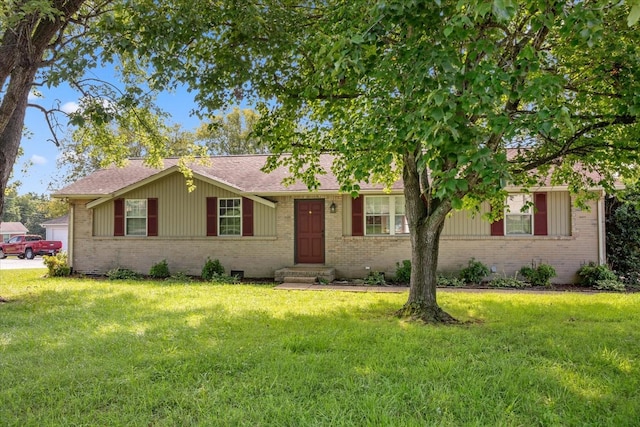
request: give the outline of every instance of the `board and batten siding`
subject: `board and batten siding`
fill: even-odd
[[[196,189],[190,194],[187,190],[185,179],[180,173],[175,173],[119,196],[126,199],[135,199],[158,198],[158,235],[162,237],[206,237],[206,197],[231,198],[239,198],[239,195],[195,178]],[[276,209],[270,207],[254,201],[254,236],[276,236]],[[112,200],[94,208],[93,219],[93,236],[98,237],[114,236],[114,204]]]
[[[490,208],[489,203],[483,203],[479,212],[474,215],[470,212],[466,211],[453,211],[447,218],[442,232],[442,236],[490,236],[490,223],[482,218],[483,214],[488,213]],[[547,193],[548,212],[547,212],[548,236],[571,236],[571,205],[570,194],[566,191],[551,191]],[[352,199],[350,195],[343,195],[343,236],[351,236],[351,225],[352,218],[351,213]]]

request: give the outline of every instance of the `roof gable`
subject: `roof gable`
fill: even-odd
[[[0,234],[24,234],[28,232],[28,229],[20,222],[0,222]]]

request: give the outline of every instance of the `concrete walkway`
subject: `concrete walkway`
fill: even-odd
[[[408,292],[410,287],[402,286],[376,286],[354,285],[347,285],[329,284],[325,285],[317,284],[295,283],[284,283],[273,288],[279,290],[300,290],[323,291],[327,290],[351,292],[396,293]],[[436,291],[453,292],[484,293],[488,292],[503,293],[530,294],[551,294],[556,293],[571,292],[592,294],[600,292],[589,288],[568,290],[564,289],[525,289],[503,288],[492,288],[438,287]]]
[[[375,286],[353,285],[343,285],[329,284],[325,285],[317,284],[293,283],[283,283],[283,284],[276,286],[275,289],[280,290],[311,290],[316,291],[327,290],[353,292],[378,292],[389,293],[408,292],[409,288],[401,286]]]

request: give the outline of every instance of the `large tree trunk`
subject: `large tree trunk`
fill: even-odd
[[[397,314],[403,317],[408,317],[431,323],[457,323],[455,319],[439,307],[437,303],[436,294],[438,255],[440,238],[446,216],[451,209],[451,204],[447,201],[441,201],[432,203],[427,188],[423,190],[420,179],[421,175],[417,169],[416,158],[412,153],[405,156],[403,174],[406,214],[409,226],[412,247],[410,289],[408,300]]]
[[[5,190],[15,162],[20,145],[24,124],[29,92],[37,69],[34,67],[30,70],[20,70],[16,71],[15,76],[11,78],[6,94],[0,106],[0,110],[14,110],[8,115],[9,119],[5,127],[0,130],[0,215],[3,211]]]
[[[0,102],[0,215],[4,206],[4,192],[16,159],[21,140],[29,93],[37,72],[43,64],[43,58],[47,50],[64,41],[60,34],[86,0],[52,0],[50,7],[60,12],[45,15],[38,9],[26,12],[21,9],[16,11],[25,14],[11,28],[3,29],[4,34],[0,41],[0,90],[5,90]],[[21,6],[20,2],[15,6]]]

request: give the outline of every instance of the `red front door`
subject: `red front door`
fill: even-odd
[[[324,200],[295,200],[295,207],[296,230],[295,245],[295,262],[299,264],[306,263],[322,264],[325,262],[324,243]]]

